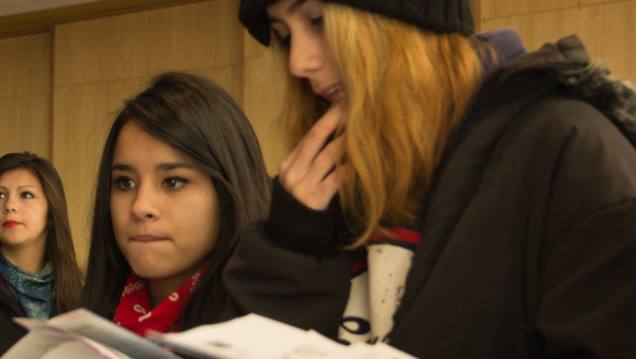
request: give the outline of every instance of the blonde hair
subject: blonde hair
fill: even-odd
[[[344,5],[324,3],[323,11],[325,36],[340,72],[344,91],[343,122],[338,132],[344,134],[346,146],[345,161],[353,167],[355,175],[340,188],[341,204],[349,226],[357,236],[352,248],[364,245],[375,232],[382,231],[382,224],[399,224],[413,219],[423,194],[429,189],[434,169],[438,166],[444,151],[481,79],[481,66],[469,39],[458,33],[442,34],[426,31],[410,24]],[[283,115],[291,144],[297,143],[321,114],[325,104],[312,93],[306,81],[290,77],[286,107]]]

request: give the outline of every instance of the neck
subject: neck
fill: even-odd
[[[147,279],[148,291],[150,298],[150,302],[151,308],[154,308],[164,301],[174,292],[191,278],[198,269],[199,268],[194,269],[169,278],[153,279]]]
[[[151,279],[147,280],[148,286],[148,290],[150,301],[151,308],[155,308],[157,306],[166,299],[176,290],[177,290],[182,283],[178,283],[170,281],[164,279],[160,280],[154,280]]]
[[[25,248],[20,247],[16,248],[14,247],[0,246],[3,255],[9,262],[23,270],[36,274],[40,272],[44,268],[45,262],[46,243],[43,244],[36,247],[33,246]]]

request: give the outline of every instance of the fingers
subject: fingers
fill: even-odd
[[[328,138],[335,130],[339,123],[341,111],[339,106],[334,106],[315,124],[280,166],[279,179],[282,186],[298,200],[308,207],[317,210],[322,210],[326,208],[342,183],[346,178],[346,174],[351,172],[346,165],[336,167],[337,162],[341,161],[344,151],[345,139],[341,136],[324,145]]]
[[[327,208],[331,200],[343,183],[345,181],[353,175],[353,169],[350,164],[342,164],[336,168],[325,177],[321,183],[320,188],[317,193],[320,195],[312,199],[311,205],[313,205],[313,209],[319,210]]]
[[[317,210],[321,210],[326,209],[334,195],[337,193],[339,187],[342,182],[342,170],[335,165],[342,157],[344,150],[344,138],[339,137],[327,145],[316,157],[303,178],[295,183],[281,183],[296,199],[308,207]]]
[[[338,167],[333,171],[328,174],[320,184],[320,185],[312,188],[312,191],[303,191],[300,198],[295,195],[298,200],[306,206],[315,210],[322,210],[326,209],[334,196],[342,184],[352,172],[350,171],[350,167],[347,165],[343,165]]]
[[[314,159],[318,154],[331,134],[336,130],[341,117],[341,105],[335,105],[330,108],[312,127],[295,148],[281,164],[279,173],[286,173],[293,166],[295,171],[289,175],[293,176],[297,174],[302,176],[308,169]],[[295,180],[289,179],[293,182]]]

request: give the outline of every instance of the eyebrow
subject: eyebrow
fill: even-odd
[[[290,14],[297,10],[303,4],[308,0],[296,0],[286,9],[286,13]],[[275,17],[268,17],[270,24],[276,22],[281,22],[281,20]]]
[[[18,186],[17,189],[20,190],[21,190],[25,188],[34,188],[35,190],[36,186],[30,185],[21,185],[23,186]],[[7,190],[8,190],[8,188],[4,186],[0,186],[0,189]]]
[[[193,169],[196,167],[186,163],[178,162],[173,163],[162,163],[156,166],[155,168],[162,171],[166,171],[176,169],[182,168],[187,169]],[[126,172],[130,172],[134,171],[134,167],[129,165],[123,164],[114,164],[111,169],[112,172],[116,170]]]

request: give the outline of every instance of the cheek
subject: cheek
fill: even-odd
[[[34,208],[30,211],[29,216],[33,219],[34,223],[38,223],[38,227],[42,227],[46,228],[48,220],[48,207],[36,207],[38,208]]]
[[[220,222],[218,218],[218,211],[217,216],[213,216],[208,220],[206,228],[206,236],[208,239],[205,246],[208,252],[212,251],[216,247],[218,240],[220,229]]]
[[[123,225],[123,220],[125,217],[126,209],[126,205],[125,201],[121,198],[117,197],[111,197],[110,202],[110,210],[111,220],[113,225],[113,229],[116,235]]]
[[[218,239],[220,223],[218,206],[215,202],[211,206],[209,201],[205,201],[196,206],[189,206],[193,210],[188,213],[184,211],[181,212],[182,221],[180,221],[183,233],[192,232],[192,228],[196,228],[196,232],[195,237],[198,239],[191,244],[199,251],[206,254],[213,250],[216,245]]]

